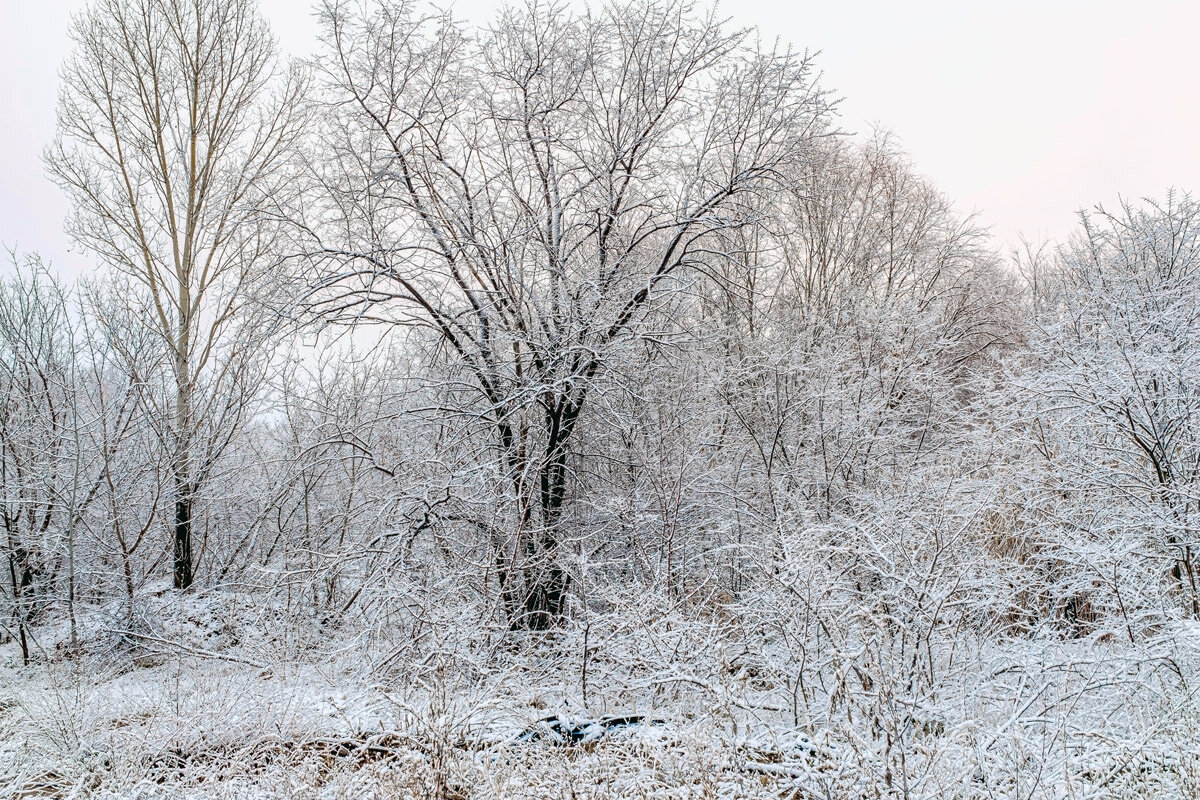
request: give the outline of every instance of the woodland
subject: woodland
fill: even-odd
[[[589,9],[533,0],[472,22],[416,0],[323,0],[312,57],[285,61],[254,0],[93,0],[72,24],[73,53],[61,69],[57,135],[43,153],[47,173],[69,200],[68,235],[96,267],[69,281],[33,251],[8,252],[0,286],[0,796],[19,798],[787,798],[791,800],[1200,798],[1200,347],[1200,204],[1182,189],[1081,211],[1070,238],[1007,250],[922,174],[887,131],[847,132],[817,55],[727,22],[718,8],[677,0],[618,0]]]

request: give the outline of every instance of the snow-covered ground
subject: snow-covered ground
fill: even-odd
[[[865,646],[861,661],[814,677],[826,685],[797,706],[789,700],[781,644],[769,642],[757,653],[711,619],[666,613],[592,623],[585,688],[579,629],[518,645],[446,638],[424,647],[424,662],[399,664],[376,651],[382,631],[315,631],[302,644],[270,607],[241,594],[214,592],[185,596],[160,590],[142,596],[136,631],[121,633],[112,608],[89,610],[79,657],[65,658],[66,624],[36,630],[45,659],[24,668],[12,643],[0,650],[0,786],[9,797],[474,798],[708,797],[1189,798],[1200,796],[1200,714],[1195,669],[1200,639],[1195,628],[1181,628],[1154,648],[1084,641],[1011,641],[984,648],[959,647],[956,664],[939,665],[944,678],[917,694],[872,669]],[[553,735],[519,736],[549,718],[580,728],[613,713],[653,720],[565,741]]]

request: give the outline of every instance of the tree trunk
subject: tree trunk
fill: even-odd
[[[526,629],[533,631],[548,631],[563,618],[569,583],[569,576],[556,564],[552,564],[538,574],[527,598],[524,619]]]
[[[190,332],[187,324],[190,305],[190,294],[184,286],[181,297],[181,315],[178,336],[178,348],[175,354],[175,374],[177,389],[175,416],[177,451],[173,468],[175,497],[174,532],[174,587],[178,590],[186,590],[193,584],[194,570],[192,547],[192,502],[194,487],[191,478],[192,391],[190,357]]]
[[[30,654],[26,631],[26,616],[23,605],[23,589],[28,571],[22,566],[20,580],[18,576],[17,562],[20,558],[20,551],[15,551],[9,556],[10,574],[14,603],[14,618],[17,628],[17,636],[22,655],[22,664],[28,666],[30,662]]]
[[[193,584],[192,527],[192,500],[189,488],[185,484],[177,483],[176,490],[174,530],[174,587],[179,590],[187,590]]]
[[[569,576],[558,563],[558,539],[556,527],[544,531],[531,546],[528,553],[530,557],[525,569],[526,595],[522,613],[510,622],[510,628],[534,631],[546,631],[551,629],[560,621],[564,614],[570,580]]]
[[[531,536],[526,547],[525,580],[526,595],[520,617],[510,621],[510,627],[544,632],[556,626],[564,615],[571,578],[558,561],[561,542],[561,514],[566,494],[568,441],[579,413],[579,404],[560,400],[547,415],[549,438],[546,458],[539,472],[539,502],[541,514],[541,527],[536,536]]]

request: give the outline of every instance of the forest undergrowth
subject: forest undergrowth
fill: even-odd
[[[684,0],[618,0],[591,8],[528,0],[475,25],[414,0],[321,1],[314,55],[285,63],[254,0],[95,0],[72,22],[73,53],[62,68],[57,134],[43,158],[70,205],[67,232],[98,269],[70,283],[34,253],[12,253],[0,282],[0,796],[18,798],[786,798],[790,800],[1195,800],[1200,784],[1200,207],[1186,192],[1082,212],[1070,238],[1002,253],[987,229],[922,176],[887,131],[847,132],[814,57]]]

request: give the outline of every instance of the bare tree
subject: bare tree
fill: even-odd
[[[193,502],[212,464],[243,420],[266,338],[250,304],[274,251],[274,209],[284,187],[286,157],[301,127],[302,77],[292,70],[275,92],[275,44],[253,0],[98,0],[73,23],[76,51],[66,64],[58,117],[59,135],[46,154],[49,170],[73,203],[69,232],[108,266],[130,275],[148,289],[154,312],[147,320],[170,354],[171,393],[163,398],[147,397],[171,462],[174,502],[174,583],[184,589],[194,581]]]
[[[36,260],[23,263],[14,257],[15,276],[0,284],[0,517],[5,535],[0,547],[6,558],[8,584],[3,591],[25,664],[30,663],[30,626],[48,600],[57,575],[66,497],[75,473],[71,470],[75,400],[73,380],[74,340],[65,293]]]
[[[161,441],[141,399],[151,385],[161,384],[167,355],[160,337],[143,321],[153,313],[149,296],[126,276],[110,276],[80,286],[78,324],[87,348],[81,355],[80,378],[86,394],[90,421],[84,433],[87,448],[97,456],[101,483],[91,510],[79,522],[86,531],[91,556],[101,587],[115,582],[122,588],[128,617],[133,615],[135,589],[141,583],[143,569],[149,574],[171,549],[170,541],[156,547],[151,533],[162,516],[161,499],[169,489],[169,460],[163,458]],[[143,565],[137,562],[138,551],[153,552]]]
[[[1165,202],[1125,203],[1114,213],[1098,207],[1094,213],[1081,213],[1082,229],[1059,254],[1060,301],[1041,318],[1047,335],[1040,342],[1046,370],[1039,376],[1038,393],[1052,402],[1047,418],[1065,434],[1064,470],[1080,502],[1102,497],[1101,509],[1086,527],[1094,531],[1111,529],[1150,533],[1150,542],[1138,552],[1158,553],[1170,563],[1169,572],[1183,607],[1193,617],[1200,617],[1200,578],[1197,574],[1197,516],[1200,512],[1200,429],[1197,425],[1200,363],[1192,340],[1200,331],[1200,206],[1192,196],[1169,193]],[[1132,545],[1137,539],[1121,533],[1121,538]]]
[[[38,257],[14,258],[14,276],[0,283],[0,516],[4,537],[0,550],[8,560],[8,587],[0,587],[0,595],[9,601],[24,661],[30,660],[30,626],[48,605],[61,600],[68,613],[71,651],[79,646],[77,611],[86,576],[94,569],[92,541],[105,546],[112,533],[120,540],[123,521],[138,514],[126,491],[138,482],[139,469],[123,470],[123,462],[145,455],[132,449],[136,433],[148,434],[137,399],[138,376],[112,353],[112,340],[96,329],[95,306],[75,289],[56,280]],[[103,525],[94,510],[106,501],[122,505]],[[157,352],[151,347],[142,349],[142,363]]]
[[[748,36],[681,2],[647,2],[576,16],[557,6],[535,4],[507,10],[474,40],[446,15],[421,16],[412,3],[384,0],[361,14],[339,1],[324,4],[326,52],[320,63],[329,87],[331,128],[323,147],[324,217],[307,225],[317,240],[312,304],[326,319],[382,321],[431,329],[466,389],[457,393],[497,451],[512,502],[512,535],[493,542],[503,605],[512,626],[545,630],[563,611],[570,579],[560,562],[561,516],[568,493],[572,441],[590,392],[619,347],[679,272],[707,262],[716,232],[756,223],[754,197],[776,185],[809,155],[814,138],[826,132],[828,104],[813,86],[808,56],[751,47]]]

